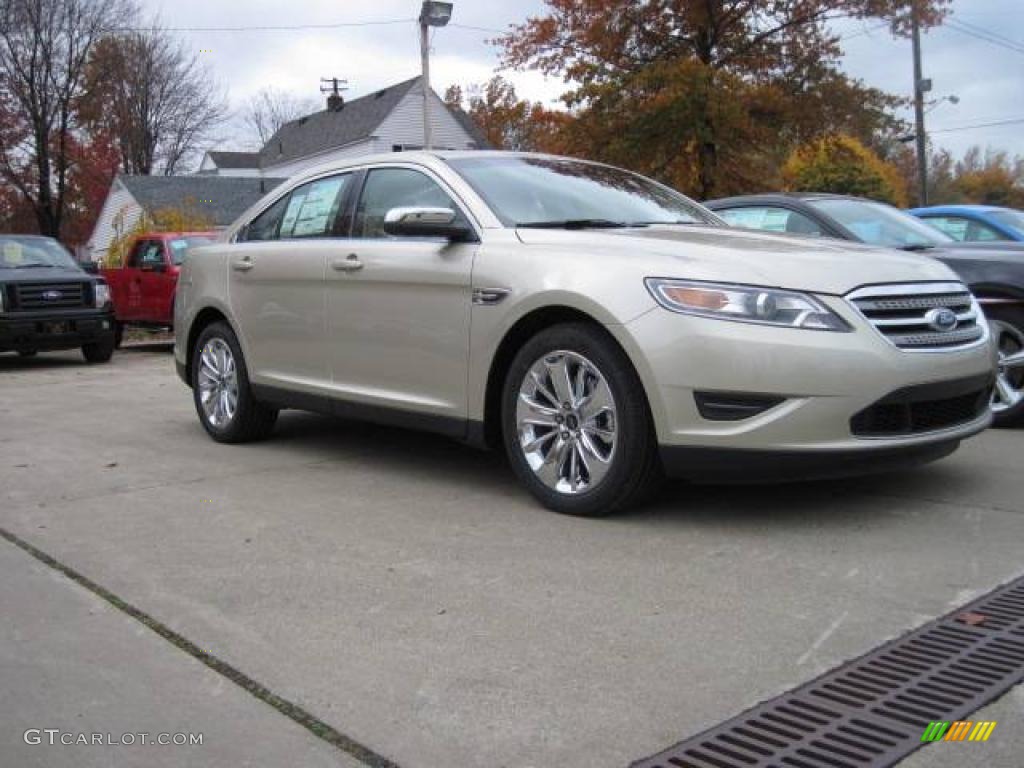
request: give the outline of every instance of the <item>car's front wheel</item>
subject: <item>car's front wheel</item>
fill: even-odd
[[[997,340],[999,356],[996,384],[992,406],[996,427],[1016,427],[1024,424],[1024,311],[1014,308],[989,310],[989,318],[993,333]]]
[[[110,361],[114,353],[115,348],[113,338],[111,337],[104,340],[83,345],[81,349],[83,356],[88,363],[93,364],[97,364],[106,363]]]
[[[227,324],[220,322],[207,326],[200,334],[193,350],[192,379],[195,408],[203,427],[215,441],[227,443],[238,443],[262,439],[271,433],[278,415],[278,410],[257,401],[253,396],[242,352],[236,336]]]
[[[516,475],[537,499],[554,511],[581,516],[602,516],[638,503],[655,487],[661,472],[653,426],[639,378],[625,354],[602,329],[583,323],[557,325],[536,335],[521,348],[511,365],[504,385],[502,419],[506,451]]]

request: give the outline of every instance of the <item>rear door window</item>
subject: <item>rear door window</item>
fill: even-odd
[[[715,211],[732,226],[781,233],[820,236],[824,234],[820,226],[808,217],[796,211],[776,206],[750,206],[746,207]]]

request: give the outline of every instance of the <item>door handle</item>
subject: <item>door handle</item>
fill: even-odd
[[[247,256],[237,261],[232,262],[232,267],[235,271],[244,272],[251,270],[255,265],[250,257]]]
[[[364,265],[358,258],[357,254],[352,253],[348,255],[346,259],[340,259],[332,262],[332,270],[344,272],[354,272],[362,269]]]

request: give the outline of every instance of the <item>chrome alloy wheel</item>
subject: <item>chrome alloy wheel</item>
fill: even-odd
[[[1024,401],[1024,333],[1013,325],[1000,320],[990,320],[993,333],[997,336],[999,357],[995,391],[993,395],[992,410],[997,414],[1010,410]]]
[[[580,494],[598,485],[612,466],[618,435],[618,420],[615,402],[606,379],[595,365],[583,356],[571,351],[554,351],[537,360],[528,370],[520,387],[516,412],[516,421],[520,446],[527,463],[544,485],[557,492],[572,495]]]
[[[226,427],[234,419],[238,405],[238,378],[236,362],[230,347],[222,338],[212,338],[203,348],[200,359],[198,382],[200,401],[209,424],[218,429]]]

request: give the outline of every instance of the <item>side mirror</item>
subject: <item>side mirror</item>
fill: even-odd
[[[467,225],[456,222],[456,212],[449,208],[407,207],[391,208],[385,216],[384,230],[388,235],[410,237],[443,237],[456,241],[468,239],[473,232]]]

